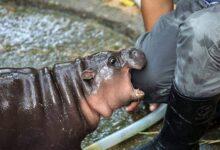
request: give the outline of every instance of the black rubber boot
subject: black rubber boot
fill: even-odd
[[[215,114],[218,101],[220,97],[219,95],[213,97],[205,98],[192,98],[186,97],[180,94],[174,86],[173,86],[171,90],[167,111],[165,116],[164,123],[159,135],[152,141],[146,145],[142,147],[138,148],[138,150],[195,150],[199,149],[198,140],[202,137],[208,126],[210,122],[213,118]]]
[[[220,123],[220,102],[218,102],[217,109],[216,108],[215,118],[214,119],[218,120]]]
[[[216,112],[213,119],[210,124],[209,128],[212,129],[218,127],[219,127],[220,123],[220,102],[218,102],[216,110]]]

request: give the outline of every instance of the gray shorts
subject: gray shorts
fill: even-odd
[[[140,72],[136,71],[132,72],[132,81],[135,86],[140,88],[145,91],[147,102],[166,102],[168,98],[169,93],[173,80],[180,92],[186,96],[195,97],[209,97],[220,93],[220,5],[207,6],[203,0],[182,0],[177,3],[177,8],[169,14],[162,16],[156,24],[151,32],[142,35],[137,39],[136,47],[144,52],[148,60],[148,64],[146,68]]]

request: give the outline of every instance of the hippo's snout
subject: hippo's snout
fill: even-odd
[[[140,66],[136,69],[141,68],[142,68],[146,65],[147,61],[145,55],[142,51],[136,49],[132,49],[134,50],[131,50],[130,54],[131,52],[131,56],[130,57],[135,61],[137,65],[138,65]]]
[[[124,60],[128,65],[131,69],[135,69],[139,70],[143,68],[147,63],[147,60],[144,53],[141,51],[134,48],[130,49],[124,50],[123,49],[122,54]]]

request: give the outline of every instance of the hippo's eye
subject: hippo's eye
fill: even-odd
[[[117,62],[117,58],[113,56],[109,58],[108,62],[111,66],[115,66]]]

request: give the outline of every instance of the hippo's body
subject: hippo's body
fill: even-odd
[[[81,89],[78,73],[78,65],[80,65],[80,61],[76,62],[70,63],[55,66],[52,70],[45,68],[39,70],[27,68],[21,69],[0,69],[0,117],[1,121],[0,126],[0,150],[7,150],[13,149],[22,150],[29,149],[32,150],[46,150],[51,149],[55,150],[70,149],[79,149],[80,143],[82,139],[90,130],[84,117],[79,108],[79,95],[78,93]]]
[[[86,95],[91,94],[91,84],[89,80],[84,81],[81,76],[82,73],[85,68],[98,68],[102,65],[106,65],[106,59],[114,53],[107,52],[97,55],[98,54],[85,58],[77,59],[73,62],[55,65],[53,69],[45,68],[39,70],[31,68],[22,68],[18,69],[14,68],[6,68],[0,69],[0,146],[0,150],[76,150],[80,149],[80,141],[89,133],[95,128],[89,125],[87,120],[82,112],[80,105],[80,101],[87,99]],[[94,65],[99,62],[101,64]]]

